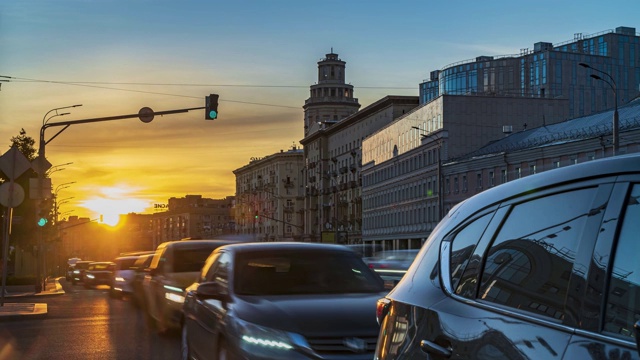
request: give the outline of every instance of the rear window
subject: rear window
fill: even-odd
[[[136,262],[137,258],[126,258],[122,259],[116,259],[116,269],[119,270],[129,270],[133,268]]]
[[[199,272],[203,266],[206,260],[211,253],[217,246],[210,247],[193,249],[174,249],[173,256],[174,256],[173,267],[173,272]]]

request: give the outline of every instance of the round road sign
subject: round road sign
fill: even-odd
[[[3,206],[11,208],[19,206],[23,202],[25,195],[24,191],[20,185],[16,183],[12,182],[4,182],[0,187],[0,202]]]
[[[145,123],[148,123],[152,121],[154,117],[154,112],[151,108],[147,107],[142,107],[139,111],[138,115],[140,120]]]

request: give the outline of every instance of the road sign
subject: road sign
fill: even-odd
[[[138,114],[139,118],[142,122],[147,123],[151,122],[154,118],[154,112],[151,108],[147,107],[144,107],[140,109]]]
[[[23,202],[25,195],[24,191],[20,185],[15,183],[11,181],[12,182],[6,182],[0,185],[0,203],[4,206],[9,208],[13,208],[19,206]]]
[[[10,180],[14,180],[23,174],[27,170],[31,167],[28,159],[19,151],[17,147],[13,146],[12,148],[0,157],[0,169]]]
[[[52,166],[52,164],[45,158],[41,156],[38,156],[32,161],[31,166],[38,174],[43,174],[47,172]]]

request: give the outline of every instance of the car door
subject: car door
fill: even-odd
[[[217,342],[227,310],[227,302],[215,299],[207,299],[199,298],[196,294],[195,303],[192,305],[195,313],[195,320],[192,328],[194,332],[193,335],[194,342],[192,348],[194,355],[198,358],[205,358],[217,353]],[[222,292],[229,293],[229,282],[231,266],[231,256],[228,252],[220,251],[219,255],[212,264],[210,270],[204,277],[203,282],[214,282],[218,284]]]
[[[636,343],[637,334],[633,327],[640,319],[640,262],[638,258],[640,251],[640,178],[633,176],[627,176],[620,179],[615,188],[601,228],[592,257],[588,275],[585,280],[585,293],[582,301],[581,322],[570,342],[565,358],[570,359],[599,359],[624,360],[640,359]]]
[[[423,351],[437,358],[455,354],[458,358],[481,359],[561,359],[573,333],[576,320],[576,310],[565,303],[574,279],[573,272],[584,273],[587,251],[591,252],[612,186],[590,185],[570,186],[528,195],[504,203],[493,215],[486,215],[450,235],[442,244],[441,253],[443,283],[453,297],[434,304],[425,315],[434,331],[419,339]],[[485,232],[480,232],[482,221],[489,216],[493,216]],[[479,232],[483,236],[477,241]]]

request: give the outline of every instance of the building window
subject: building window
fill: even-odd
[[[462,183],[463,192],[467,192],[468,191],[468,187],[467,176],[465,175],[463,175],[462,179],[463,185]]]
[[[478,173],[477,176],[476,186],[478,190],[481,190],[483,188],[482,179],[482,174],[480,173]]]
[[[531,175],[536,174],[536,165],[534,164],[535,165],[530,165],[529,168],[529,174]]]
[[[501,172],[501,183],[506,183],[508,180],[508,173],[506,169],[502,169]]]
[[[459,191],[459,186],[458,179],[456,176],[454,179],[454,193],[458,193]]]
[[[516,179],[520,179],[521,177],[521,169],[520,167],[516,167],[515,170],[515,177]]]
[[[494,172],[495,171],[490,171],[489,174],[489,186],[492,187],[495,185]]]

